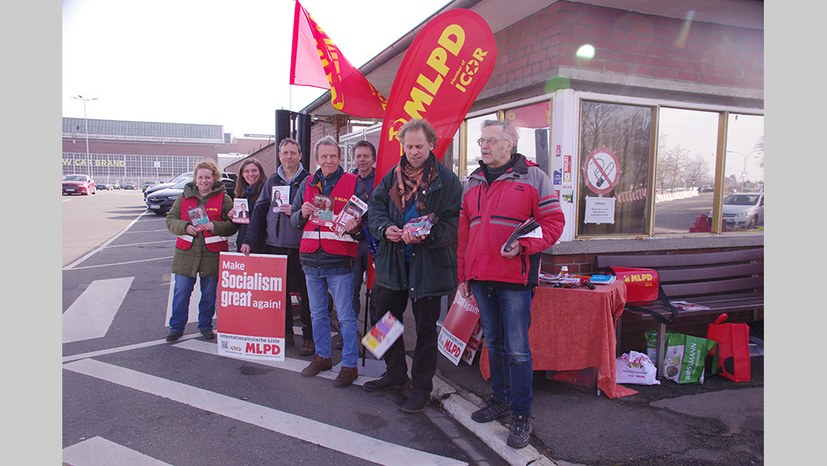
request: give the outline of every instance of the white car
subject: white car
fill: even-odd
[[[756,226],[764,224],[764,193],[732,193],[723,198],[723,222],[726,230],[737,229],[754,229]],[[711,211],[708,216],[711,218]]]

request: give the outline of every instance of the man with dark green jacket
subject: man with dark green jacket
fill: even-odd
[[[395,167],[377,185],[370,199],[368,212],[370,232],[378,242],[375,264],[377,309],[379,317],[388,311],[400,322],[410,299],[414,316],[417,340],[409,379],[403,338],[398,339],[383,356],[388,369],[381,378],[364,384],[362,389],[372,392],[406,388],[411,381],[411,392],[401,409],[408,414],[422,412],[430,397],[438,356],[436,323],[441,313],[441,297],[454,291],[458,283],[457,266],[458,224],[462,190],[461,182],[453,172],[441,164],[432,152],[437,143],[437,133],[426,120],[413,119],[400,128],[399,137],[405,153]],[[432,214],[434,223],[429,233],[420,236],[403,227],[412,220]]]

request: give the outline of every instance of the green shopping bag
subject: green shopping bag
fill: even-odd
[[[666,350],[664,362],[664,377],[680,384],[693,383],[703,383],[707,356],[711,356],[710,373],[714,374],[717,370],[718,366],[717,342],[705,338],[673,332],[666,332]]]

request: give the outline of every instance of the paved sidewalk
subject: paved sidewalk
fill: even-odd
[[[701,384],[680,384],[662,379],[660,386],[624,385],[639,392],[627,397],[610,399],[595,390],[546,379],[544,371],[534,371],[533,434],[529,447],[518,450],[506,446],[510,417],[483,424],[470,420],[471,413],[483,405],[483,399],[491,393],[490,385],[481,377],[478,354],[472,366],[462,362],[456,366],[440,354],[431,401],[482,440],[510,465],[630,465],[665,466],[698,464],[727,466],[747,464],[764,464],[764,358],[762,345],[751,359],[751,381],[736,383],[715,374]],[[409,306],[405,314],[405,343],[410,368],[415,341],[415,332],[412,327],[413,318]],[[384,369],[384,363],[367,354],[370,375],[379,377]],[[364,312],[361,312],[359,325],[362,330]]]

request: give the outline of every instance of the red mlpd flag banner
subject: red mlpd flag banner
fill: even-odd
[[[366,118],[382,118],[387,100],[365,77],[360,71],[351,65],[338,48],[301,5],[296,1],[293,33],[290,78],[290,84],[330,89],[332,107],[349,115]]]
[[[419,32],[405,55],[392,86],[383,122],[377,154],[376,183],[397,163],[403,152],[397,137],[399,129],[408,121],[415,118],[425,119],[437,130],[438,140],[433,153],[441,160],[453,137],[471,106],[487,82],[494,68],[497,52],[495,40],[489,25],[479,14],[467,9],[458,8],[443,13],[435,17]]]

